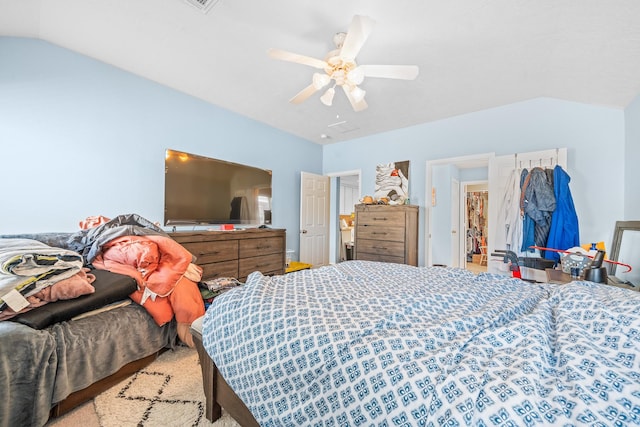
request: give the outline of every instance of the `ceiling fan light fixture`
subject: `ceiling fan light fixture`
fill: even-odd
[[[357,103],[361,102],[364,98],[366,93],[366,91],[362,89],[357,86],[355,86],[350,92],[353,99],[356,103]]]
[[[335,94],[335,90],[334,87],[330,87],[320,98],[321,102],[325,105],[327,106],[331,106]]]
[[[368,38],[375,23],[371,18],[355,14],[346,33],[337,33],[334,38],[336,49],[330,51],[323,60],[295,53],[273,48],[267,50],[268,55],[273,58],[310,66],[318,70],[325,71],[313,74],[312,83],[289,100],[292,104],[299,104],[309,98],[314,94],[333,82],[332,86],[319,98],[325,106],[332,106],[336,86],[341,87],[355,112],[362,111],[368,107],[365,97],[366,92],[359,87],[365,79],[371,77],[392,79],[413,80],[418,76],[418,67],[414,65],[374,65],[366,64],[358,65],[356,59],[361,49]]]
[[[361,84],[364,80],[365,75],[364,70],[360,67],[356,67],[348,72],[347,75],[347,80],[352,83],[352,84],[357,85]]]
[[[322,89],[324,87],[329,83],[331,79],[328,75],[319,73],[314,73],[312,83],[313,81],[313,86],[318,90]]]

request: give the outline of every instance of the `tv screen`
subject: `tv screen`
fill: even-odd
[[[165,176],[164,221],[165,225],[195,225],[232,224],[244,226],[256,226],[264,224],[271,224],[271,193],[272,171],[168,149],[165,154]]]

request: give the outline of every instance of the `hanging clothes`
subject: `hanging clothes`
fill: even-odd
[[[557,164],[553,170],[554,182],[554,193],[556,200],[556,209],[552,216],[551,225],[546,247],[556,249],[565,250],[580,245],[578,219],[571,193],[569,186],[571,177]],[[545,251],[545,258],[558,261],[560,257],[559,253],[552,251]]]
[[[519,200],[520,198],[520,177],[521,173],[518,169],[514,169],[508,176],[504,194],[500,207],[499,217],[500,221],[499,225],[504,225],[505,229],[505,244],[504,249],[516,252],[520,251],[523,233],[523,225],[520,214]],[[496,248],[503,248],[499,245],[496,245]]]
[[[556,202],[553,185],[549,182],[546,171],[538,167],[534,167],[529,173],[526,169],[522,171],[521,180],[521,192],[520,207],[524,216],[523,221],[523,240],[522,251],[530,251],[531,239],[536,246],[544,246],[547,242],[551,225],[551,218],[556,206]],[[531,221],[533,221],[533,240],[531,237]]]

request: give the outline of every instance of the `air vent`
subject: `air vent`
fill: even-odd
[[[215,4],[219,2],[219,0],[183,0],[187,3],[191,5],[204,13],[207,13]]]
[[[343,134],[354,131],[359,129],[358,127],[350,124],[345,120],[330,124],[329,123],[328,127],[333,130],[339,132]]]

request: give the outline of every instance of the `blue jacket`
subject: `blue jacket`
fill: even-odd
[[[521,176],[521,208],[524,214],[523,219],[523,239],[521,251],[534,251],[529,247],[533,245],[540,246],[545,246],[548,240],[550,229],[552,215],[556,208],[556,198],[554,192],[554,188],[545,170],[539,167],[535,167],[530,171],[523,169]]]
[[[570,176],[563,170],[561,166],[556,165],[554,169],[554,192],[556,199],[556,209],[552,215],[551,226],[546,246],[550,248],[564,250],[580,245],[578,219],[571,193],[569,188]],[[559,252],[545,251],[545,259],[559,260],[560,256]]]

